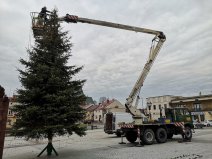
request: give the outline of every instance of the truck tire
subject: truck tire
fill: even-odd
[[[167,135],[167,139],[172,139],[173,137],[173,133],[168,133]]]
[[[143,142],[148,145],[152,145],[153,144],[155,139],[155,135],[152,129],[146,129],[143,134],[142,139]]]
[[[137,133],[133,131],[130,131],[126,132],[126,138],[130,143],[134,143],[137,139]]]
[[[165,129],[163,128],[158,128],[156,132],[156,137],[155,137],[157,142],[160,143],[165,143],[167,140],[167,133]]]
[[[184,135],[186,140],[191,140],[192,136],[192,132],[190,127],[185,127],[185,131]]]

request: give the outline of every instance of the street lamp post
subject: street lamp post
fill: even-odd
[[[201,115],[202,117],[201,112],[201,102],[196,98],[193,104],[195,104],[193,106],[194,110],[197,114],[198,120],[201,121]],[[204,121],[205,116],[204,118],[204,114],[202,118],[203,118]]]
[[[151,102],[147,102],[147,104],[149,112],[149,117],[151,121],[152,116],[151,118],[151,109],[152,103]]]
[[[142,109],[144,109],[143,104],[143,97],[139,97],[142,99]]]
[[[162,112],[164,108],[162,106],[160,109],[160,118],[162,118],[162,114],[164,114]]]

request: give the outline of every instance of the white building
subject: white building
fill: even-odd
[[[99,105],[94,111],[94,121],[97,122],[105,122],[103,121],[104,119],[104,115],[109,112],[125,112],[125,108],[118,100],[114,99],[110,100],[107,100],[100,104]]]
[[[104,114],[106,114],[106,107],[114,101],[112,100],[108,100],[110,99],[106,100],[98,105],[98,106],[94,111],[94,122],[103,122]]]
[[[165,95],[163,96],[150,97],[146,98],[147,106],[147,114],[149,114],[150,119],[157,120],[159,117],[160,119],[160,112],[162,116],[165,116],[165,110],[166,108],[170,108],[170,101],[177,98],[179,96]]]

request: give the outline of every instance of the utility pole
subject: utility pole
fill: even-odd
[[[6,127],[7,117],[8,109],[9,105],[9,101],[8,97],[5,97],[4,88],[0,86],[0,159],[2,159],[3,155],[4,142],[5,134]]]

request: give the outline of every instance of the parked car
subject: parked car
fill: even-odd
[[[207,127],[212,126],[212,120],[205,120],[203,124],[205,124],[203,125]]]
[[[194,121],[193,120],[193,124],[195,129],[202,128],[204,127],[204,124],[200,122]]]

